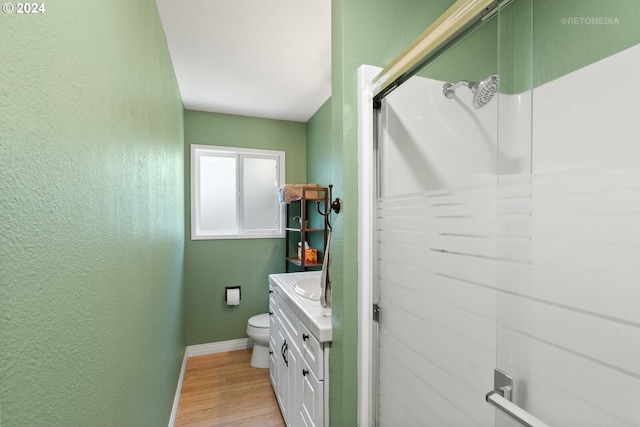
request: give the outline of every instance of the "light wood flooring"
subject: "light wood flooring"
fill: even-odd
[[[285,427],[269,378],[269,369],[259,369],[250,367],[251,349],[188,358],[178,409],[175,427],[212,427],[217,426],[250,427]]]

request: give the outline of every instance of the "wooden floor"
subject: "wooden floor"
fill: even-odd
[[[251,349],[188,358],[178,409],[175,426],[182,427],[240,426],[245,427],[285,427],[269,378],[269,369],[258,369],[250,366]]]

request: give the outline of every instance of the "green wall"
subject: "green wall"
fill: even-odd
[[[498,40],[500,87],[500,92],[512,94],[521,93],[549,82],[640,43],[640,34],[637,30],[637,23],[640,19],[640,10],[637,0],[613,0],[605,2],[598,0],[521,0],[513,2],[501,12],[498,27]]]
[[[45,426],[162,426],[168,423],[185,346],[182,279],[184,234],[183,189],[183,107],[154,0],[88,2],[81,0],[59,2],[45,2],[46,12],[40,15],[2,14],[0,28],[2,70],[0,77],[0,231],[0,423],[2,427]]]
[[[432,61],[417,74],[421,76],[454,83],[460,80],[481,81],[485,79],[490,75],[497,72],[497,44],[498,40],[497,27],[498,20],[494,17],[476,28],[473,33],[463,38]]]
[[[526,91],[558,78],[637,44],[640,38],[635,24],[640,20],[640,10],[637,0],[613,0],[605,3],[600,0],[520,0],[512,2],[495,16],[457,43],[419,72],[420,76],[446,81],[455,82],[463,79],[477,81],[482,80],[492,73],[498,72],[500,76],[500,92],[512,94]]]
[[[331,100],[329,99],[320,107],[307,123],[307,182],[327,186],[331,184],[331,173],[332,169],[331,162]],[[323,248],[323,233],[309,233],[309,243],[311,247],[318,248]],[[313,215],[310,219],[312,226],[321,228],[323,225],[323,218],[319,215]],[[330,218],[331,221],[335,220],[335,213]]]
[[[307,166],[307,178],[308,182],[314,182],[320,185],[331,185],[331,99],[330,97],[316,112],[307,123],[307,156],[306,160]]]
[[[286,183],[298,183],[306,181],[306,125],[301,123],[186,110],[184,114],[185,225],[187,230],[185,242],[185,284],[187,345],[216,342],[242,338],[246,337],[246,326],[248,317],[268,311],[268,274],[285,272],[285,252],[284,239],[190,240],[189,144],[195,144],[253,148],[286,151]],[[239,306],[227,307],[224,298],[224,288],[233,285],[242,285],[242,298]]]
[[[531,6],[524,6],[533,9],[532,21],[533,43],[533,88],[541,85],[639,43],[640,35],[637,24],[640,20],[640,5],[637,0],[612,0],[608,1],[594,0],[529,0],[523,3],[531,2]]]

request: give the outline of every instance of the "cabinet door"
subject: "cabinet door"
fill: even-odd
[[[299,397],[301,385],[301,375],[300,360],[302,359],[298,350],[293,344],[289,344],[285,353],[288,364],[286,378],[286,386],[288,389],[288,407],[286,421],[288,426],[293,427],[297,427],[296,417],[299,411],[300,399]],[[287,338],[287,342],[289,342],[289,338]]]
[[[274,391],[284,419],[288,420],[289,404],[288,374],[288,368],[284,354],[285,343],[286,343],[282,328],[280,325],[279,319],[276,318],[275,339],[275,352],[276,356],[275,381],[276,385]]]
[[[324,422],[324,407],[323,403],[324,389],[323,390],[324,382],[319,380],[304,359],[300,363],[301,388],[298,418],[298,425],[308,427],[322,427]]]
[[[278,293],[276,297],[277,316],[279,320],[285,336],[288,336],[292,346],[293,345],[298,346],[298,342],[302,339],[299,338],[299,330],[300,320],[289,307]]]
[[[300,333],[299,331],[300,339],[299,344],[301,353],[310,367],[314,372],[319,380],[324,380],[324,365],[323,354],[324,345],[317,340],[316,338],[302,322],[299,323]]]
[[[277,372],[279,368],[278,361],[278,352],[279,348],[277,343],[278,327],[276,320],[276,308],[275,295],[273,290],[270,285],[269,290],[269,303],[270,325],[270,335],[269,344],[270,360],[269,367],[271,384],[277,395]]]
[[[269,356],[270,358],[269,363],[269,367],[270,381],[275,392],[277,388],[277,371],[279,367],[278,362],[277,354],[276,334],[273,333],[274,329],[272,325],[270,334],[269,345]]]

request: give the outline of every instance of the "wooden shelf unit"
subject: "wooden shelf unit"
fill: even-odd
[[[285,244],[286,248],[285,260],[286,266],[286,272],[291,272],[291,266],[297,266],[296,271],[305,271],[310,268],[322,267],[322,262],[321,253],[323,256],[326,245],[328,236],[328,222],[329,220],[327,215],[321,215],[318,209],[322,212],[328,212],[330,208],[329,203],[329,189],[326,187],[303,186],[301,192],[302,198],[287,204],[286,215],[286,219],[287,223],[285,228],[286,240]],[[318,233],[323,233],[322,246],[314,249],[318,249],[318,258],[317,262],[309,262],[304,260],[304,255],[300,258],[297,257],[297,246],[299,242],[304,242],[308,240],[308,234],[312,235]],[[291,212],[291,207],[297,204],[299,204],[300,212],[300,221],[299,225],[289,223],[292,221]],[[295,253],[291,254],[291,246],[293,246]],[[314,227],[309,227],[310,222],[314,223]],[[318,228],[319,224],[323,228]]]

